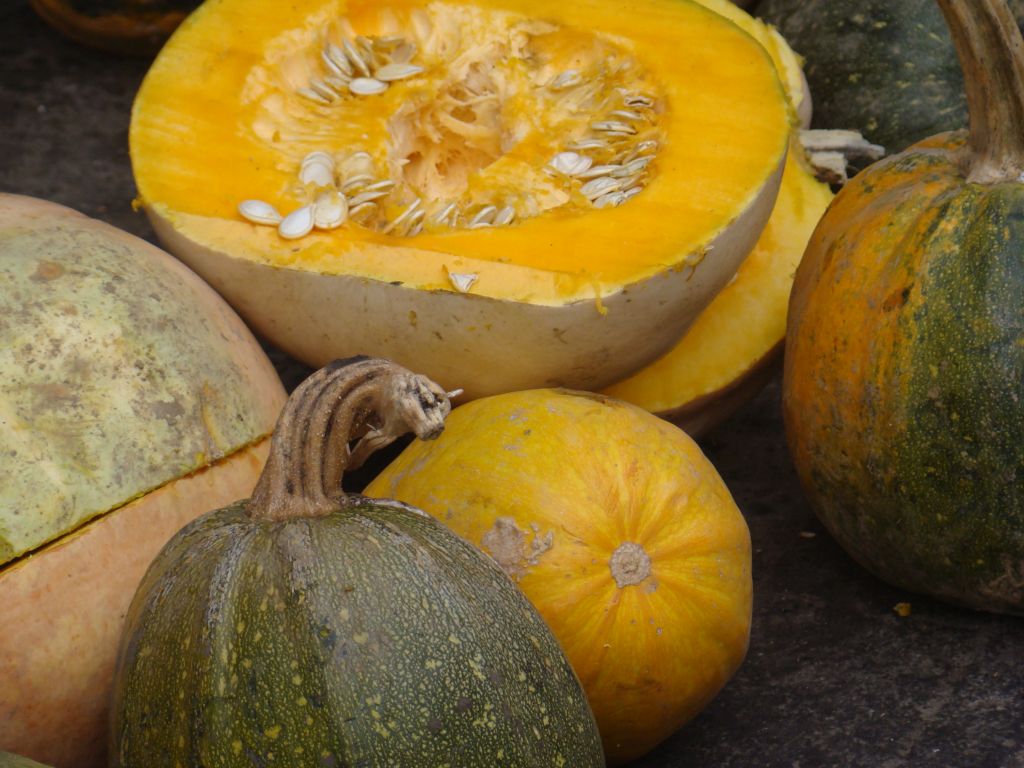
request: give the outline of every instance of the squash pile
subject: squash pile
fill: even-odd
[[[96,767],[102,764],[112,671],[124,613],[150,560],[177,529],[217,500],[225,504],[250,490],[267,452],[267,439],[285,394],[268,359],[240,320],[214,292],[173,258],[139,239],[60,206],[14,195],[0,195],[0,367],[4,372],[0,395],[0,590],[4,626],[0,642],[0,746],[61,766]]]

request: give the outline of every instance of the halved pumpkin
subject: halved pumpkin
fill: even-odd
[[[131,152],[140,198],[164,244],[219,290],[262,336],[311,366],[356,353],[382,354],[473,396],[552,383],[595,389],[621,378],[666,351],[733,274],[758,237],[775,199],[789,132],[788,106],[770,58],[760,44],[717,14],[686,0],[639,0],[628,7],[574,0],[553,5],[535,1],[421,2],[223,0],[200,7],[165,46],[139,91],[131,127]]]
[[[112,673],[125,612],[146,567],[173,533],[212,504],[228,503],[249,493],[261,469],[284,391],[269,361],[244,324],[212,290],[177,261],[146,242],[63,207],[25,197],[0,194],[0,472],[0,603],[4,619],[0,639],[0,746],[62,768],[97,768],[104,764]]]

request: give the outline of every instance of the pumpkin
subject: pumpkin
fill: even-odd
[[[360,0],[300,0],[285,7],[272,0],[225,0],[203,5],[161,50],[135,101],[129,137],[139,198],[162,242],[219,290],[259,334],[307,365],[362,352],[382,355],[464,390],[468,397],[554,383],[596,389],[621,378],[665,352],[732,275],[756,242],[776,196],[789,133],[789,107],[765,48],[726,19],[689,1],[638,0],[625,15],[616,4],[572,0],[554,5],[530,0],[384,4]]]
[[[594,768],[604,765],[599,736],[580,684],[543,620],[495,564],[423,512],[397,502],[345,495],[340,486],[344,470],[408,430],[425,440],[439,434],[450,406],[443,388],[388,361],[363,358],[335,363],[312,375],[293,392],[276,427],[268,461],[251,499],[205,515],[181,531],[155,559],[131,606],[118,667],[112,730],[111,767],[213,765],[229,768],[276,763],[354,768],[358,766],[576,766]]]
[[[23,757],[5,752],[0,751],[0,768],[48,768],[41,764]]]
[[[462,405],[450,415],[445,433],[435,442],[411,444],[365,488],[367,496],[396,498],[426,510],[495,559],[517,583],[551,627],[580,678],[597,719],[609,764],[618,765],[644,754],[698,713],[736,671],[747,650],[751,616],[751,553],[747,525],[715,470],[685,432],[635,406],[596,394],[558,390],[533,390],[489,397]]]
[[[77,42],[111,52],[142,55],[155,53],[186,15],[199,4],[199,0],[29,0],[30,5],[40,17],[64,35]]]
[[[241,321],[213,291],[176,260],[141,240],[58,205],[24,197],[0,194],[0,446],[0,584],[4,625],[0,640],[0,746],[64,768],[93,768],[104,764],[111,677],[124,613],[150,560],[169,537],[211,501],[225,503],[248,494],[257,477],[284,391],[268,359]]]
[[[1024,614],[1024,309],[1024,268],[1020,256],[1024,235],[1024,45],[1012,15],[1001,0],[941,0],[966,76],[971,132],[938,135],[865,170],[837,196],[812,238],[796,277],[790,308],[784,375],[785,424],[793,458],[814,508],[832,534],[862,565],[900,587],[980,609]]]
[[[934,0],[763,0],[756,5],[756,14],[775,26],[804,59],[804,70],[815,98],[814,126],[821,128],[855,129],[893,154],[938,132],[961,128],[966,124],[966,106],[962,78],[951,41]],[[1018,19],[1024,23],[1024,0],[1008,0]]]

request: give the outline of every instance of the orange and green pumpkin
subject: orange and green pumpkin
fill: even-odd
[[[425,439],[439,434],[450,406],[444,389],[387,361],[362,359],[333,364],[310,377],[291,396],[275,431],[266,469],[250,499],[208,514],[182,530],[155,560],[129,610],[115,692],[110,766],[117,768],[300,766],[355,768],[374,766],[492,768],[497,766],[599,768],[605,764],[596,726],[580,684],[545,623],[495,563],[426,514],[402,503],[346,496],[339,485],[345,468],[408,430]]]
[[[939,135],[866,170],[840,193],[815,232],[797,274],[791,305],[784,379],[785,421],[794,461],[817,513],[841,544],[868,569],[902,587],[981,609],[1024,614],[1024,193],[1024,42],[1004,0],[941,0],[967,77],[971,133]]]

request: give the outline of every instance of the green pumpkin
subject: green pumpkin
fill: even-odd
[[[953,44],[934,0],[760,0],[755,9],[757,14],[779,29],[791,46],[805,59],[804,71],[813,97],[813,128],[858,129],[866,138],[893,153],[936,133],[966,127],[967,113],[963,81]],[[1008,0],[1018,20],[1024,24],[1024,0]]]
[[[833,535],[861,563],[895,585],[980,609],[1024,614],[1024,215],[1024,42],[1003,0],[939,0],[950,21],[967,77],[972,131],[935,137],[865,170],[840,192],[819,224],[797,272],[789,310],[783,391],[786,429],[794,462],[816,512]]]
[[[595,768],[604,765],[599,734],[579,682],[544,622],[498,566],[428,515],[401,503],[346,496],[339,490],[342,471],[408,429],[425,439],[438,435],[450,406],[443,389],[386,361],[359,359],[321,369],[294,392],[278,424],[267,465],[251,499],[201,517],[180,532],[153,563],[130,609],[116,679],[110,765],[122,768],[288,766],[292,768],[421,767],[564,766]],[[362,437],[350,454],[350,438]]]
[[[0,768],[48,768],[42,764],[26,758],[6,752],[0,751]]]

